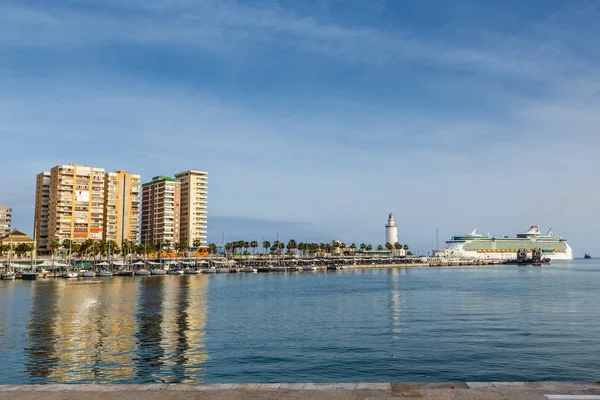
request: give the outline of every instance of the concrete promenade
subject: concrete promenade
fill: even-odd
[[[280,384],[148,384],[144,385],[128,384],[117,385],[107,384],[21,385],[0,385],[0,400],[8,399],[21,400],[38,399],[42,400],[71,399],[91,400],[96,399],[154,399],[158,400],[199,399],[350,399],[461,399],[469,400],[498,399],[544,399],[546,394],[552,400],[569,399],[600,399],[600,382],[480,382],[476,383],[351,383],[326,384],[314,383]]]

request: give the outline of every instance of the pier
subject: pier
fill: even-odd
[[[176,384],[145,384],[104,385],[100,384],[40,385],[0,385],[0,400],[10,399],[29,400],[74,399],[83,400],[132,398],[153,400],[172,399],[219,399],[223,400],[246,399],[306,399],[310,400],[333,399],[462,399],[466,400],[525,399],[537,400],[586,399],[593,400],[600,399],[600,383],[596,382],[463,382],[453,383],[270,383],[258,384],[202,384],[198,385]]]

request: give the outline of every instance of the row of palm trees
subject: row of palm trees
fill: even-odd
[[[56,254],[56,251],[61,249],[72,255],[81,257],[92,256],[100,256],[105,257],[109,255],[133,255],[142,256],[155,253],[176,251],[178,253],[185,253],[189,248],[188,242],[181,242],[173,243],[168,240],[158,243],[146,243],[138,244],[132,241],[126,240],[122,241],[120,245],[114,241],[96,241],[89,239],[80,243],[66,239],[61,242],[57,240],[53,241],[49,246],[52,254]],[[210,254],[217,254],[217,246],[212,243],[206,247]],[[201,239],[196,239],[193,243],[193,248],[198,248],[202,246]]]
[[[26,254],[31,252],[33,249],[33,244],[29,243],[20,243],[14,246],[8,245],[0,245],[0,257],[10,252],[14,253],[18,258],[22,257]]]
[[[287,254],[295,254],[297,250],[303,254],[320,252],[329,253],[333,252],[352,253],[369,251],[373,251],[373,245],[362,243],[358,246],[354,243],[350,244],[349,246],[342,242],[335,241],[331,243],[306,243],[302,242],[298,243],[294,239],[290,239],[286,244],[278,240],[273,242],[267,241],[262,242],[261,254],[283,254],[283,251],[287,249]],[[256,241],[234,241],[225,244],[224,248],[226,253],[237,254],[237,253],[246,254],[258,254],[259,243]],[[376,251],[391,250],[404,250],[408,255],[409,246],[397,243],[387,243],[376,247]]]
[[[55,240],[49,244],[49,248],[54,256],[58,250],[63,250],[73,256],[88,257],[115,255],[133,255],[142,256],[155,253],[175,251],[180,254],[188,250],[188,244],[184,242],[172,243],[167,240],[160,243],[146,244],[139,244],[125,239],[120,245],[114,241],[94,241],[90,239],[80,243],[66,239],[61,242]],[[335,241],[331,243],[297,243],[293,238],[286,243],[277,240],[272,243],[266,240],[261,243],[262,247],[260,253],[264,255],[271,254],[283,254],[287,248],[287,254],[294,254],[298,251],[302,254],[323,252],[350,253],[372,251],[374,247],[370,244],[361,243],[358,247],[354,242],[348,246],[342,242]],[[223,248],[227,254],[258,254],[259,242],[255,240],[251,241],[240,241],[227,242]],[[398,243],[387,243],[376,247],[376,251],[391,250],[404,250],[408,254],[409,246]],[[32,251],[34,245],[26,243],[20,243],[12,248],[13,253],[20,257]],[[214,255],[218,253],[218,248],[215,243],[211,243],[206,246],[209,254]],[[11,245],[1,245],[0,250],[0,257],[11,250]],[[193,242],[193,248],[202,247],[202,242],[198,239]]]

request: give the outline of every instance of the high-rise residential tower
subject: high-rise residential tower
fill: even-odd
[[[1,237],[10,233],[11,228],[12,210],[10,206],[0,206],[0,237]]]
[[[33,230],[35,235],[34,239],[36,243],[38,253],[43,254],[51,252],[48,240],[49,217],[50,197],[50,186],[51,176],[50,172],[43,172],[38,174],[36,180],[36,195],[34,221],[34,225]]]
[[[70,239],[76,242],[82,242],[88,239],[101,240],[103,236],[104,192],[105,170],[101,168],[95,168],[79,165],[56,165],[50,172],[50,198],[48,232],[48,243]]]
[[[114,241],[119,244],[126,240],[139,244],[139,228],[140,214],[139,210],[140,194],[140,176],[130,174],[126,171],[119,170],[105,174],[104,189],[103,239],[106,241]]]
[[[181,184],[178,180],[165,176],[156,176],[149,182],[142,185],[142,219],[141,242],[144,244],[152,244],[163,243],[168,240],[172,245],[180,241],[180,190]]]
[[[188,247],[192,248],[194,244],[198,239],[204,246],[207,241],[207,195],[208,173],[203,171],[189,170],[187,171],[175,174],[176,179],[181,182],[181,202],[180,225],[180,241],[188,244]]]

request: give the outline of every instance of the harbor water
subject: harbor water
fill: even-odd
[[[201,383],[291,382],[545,381],[600,380],[600,263],[594,259],[552,264],[542,267],[495,266],[477,267],[379,269],[287,273],[59,279],[0,281],[0,384],[35,383],[139,383],[162,382]]]

